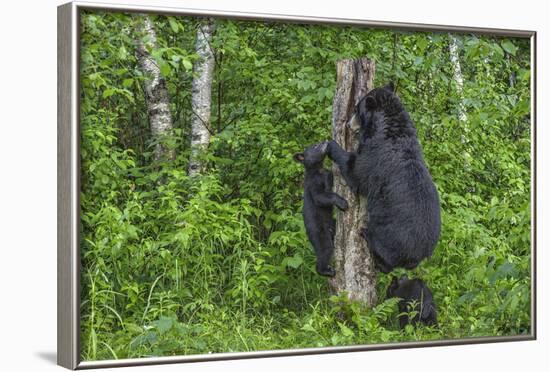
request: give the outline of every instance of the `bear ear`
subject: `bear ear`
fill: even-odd
[[[399,285],[396,277],[393,277],[391,282],[387,290],[387,297],[390,298],[395,296],[395,292],[397,289]]]
[[[376,100],[373,96],[367,96],[365,99],[365,103],[366,107],[368,110],[372,110],[376,108],[377,107]]]
[[[393,93],[397,92],[396,91],[396,87],[393,81],[390,81],[385,87],[385,89],[389,90]]]
[[[303,163],[304,161],[304,154],[302,153],[297,153],[293,155],[294,160],[300,163]]]

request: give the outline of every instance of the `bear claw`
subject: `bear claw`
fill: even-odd
[[[317,270],[318,274],[324,276],[330,277],[334,277],[335,275],[335,271],[332,267],[328,266],[326,268],[320,269]]]

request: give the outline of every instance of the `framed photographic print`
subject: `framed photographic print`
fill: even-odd
[[[536,339],[535,288],[535,32],[323,18],[72,2],[58,7],[58,364],[72,369],[494,342]]]

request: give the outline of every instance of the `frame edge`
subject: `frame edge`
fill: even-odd
[[[475,26],[465,26],[407,22],[401,21],[381,21],[358,18],[343,18],[286,14],[220,10],[182,7],[178,6],[167,6],[124,4],[101,2],[94,2],[94,0],[74,0],[74,5],[81,9],[88,10],[119,12],[125,12],[199,17],[204,16],[228,18],[245,21],[262,21],[296,23],[354,26],[361,26],[379,29],[390,29],[415,32],[472,33],[496,36],[529,38],[537,31],[514,29],[490,28]]]
[[[537,264],[537,193],[538,189],[537,184],[538,180],[537,175],[537,168],[538,164],[537,153],[537,101],[538,97],[537,92],[537,52],[538,48],[537,41],[537,33],[536,31],[530,36],[531,50],[531,81],[530,85],[531,101],[531,249],[531,334],[534,340],[537,340],[537,273],[538,271]]]
[[[111,368],[176,364],[203,362],[239,360],[280,357],[301,356],[325,354],[394,350],[407,349],[421,347],[461,346],[479,344],[512,342],[532,341],[536,339],[531,335],[517,335],[513,336],[495,336],[470,338],[455,340],[445,340],[400,342],[383,344],[345,346],[299,349],[288,349],[261,351],[245,352],[231,352],[225,353],[170,356],[142,358],[90,361],[83,361],[78,365],[77,370],[84,370],[102,368]]]
[[[536,184],[536,73],[537,31],[429,24],[304,16],[186,8],[180,7],[145,6],[126,4],[122,5],[81,0],[75,1],[58,6],[58,71],[58,163],[57,176],[58,184],[57,199],[58,217],[57,332],[57,364],[72,370],[158,365],[180,363],[313,355],[321,354],[405,349],[415,347],[454,346],[491,343],[531,341],[537,340],[536,305]],[[472,33],[509,37],[527,38],[531,39],[531,51],[532,137],[532,176],[533,188],[531,192],[533,212],[532,217],[532,278],[531,329],[529,335],[499,336],[445,340],[320,348],[189,355],[113,360],[84,361],[80,359],[79,319],[80,315],[79,278],[79,248],[78,243],[79,205],[78,201],[80,168],[78,160],[79,142],[79,103],[78,96],[79,72],[79,15],[82,10],[121,12],[137,12],[198,17],[206,15],[252,21],[265,20],[279,22],[361,26],[424,32],[449,32]]]
[[[74,116],[76,108],[73,103],[75,75],[73,63],[75,31],[73,27],[74,19],[74,3],[67,3],[57,7],[57,156],[57,364],[68,369],[75,369],[78,364],[78,331],[75,326],[75,309],[77,285],[74,279],[75,275],[73,263],[75,259],[73,223],[77,217],[74,213],[73,199],[74,195],[72,181],[75,175],[73,162],[74,152],[72,144],[74,135],[73,126]]]

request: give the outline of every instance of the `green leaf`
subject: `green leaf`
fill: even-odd
[[[169,23],[171,28],[174,33],[177,33],[179,29],[179,25],[177,21],[174,18],[170,17],[169,18]]]
[[[183,58],[185,59],[181,59],[183,60],[181,61],[183,65],[186,70],[191,70],[193,68],[193,64],[187,59]]]
[[[354,332],[348,327],[344,324],[342,323],[338,323],[338,324],[343,335],[347,337],[351,337],[354,336]]]
[[[424,61],[424,57],[420,56],[416,56],[413,63],[414,66],[418,66],[422,64]]]
[[[508,277],[516,277],[518,272],[516,266],[512,263],[511,263],[507,261],[506,262],[500,265],[494,273],[490,276],[489,281],[491,285],[494,285],[496,281]]]
[[[131,78],[127,78],[129,79],[124,79],[122,85],[123,83],[123,87],[127,88],[131,86],[133,83],[133,79]]]
[[[174,320],[172,318],[166,317],[161,317],[161,318],[153,322],[154,327],[155,327],[160,334],[164,334],[172,328],[174,324]]]
[[[171,72],[171,68],[169,64],[165,62],[162,62],[160,65],[160,71],[163,76],[167,77],[169,76]]]
[[[494,44],[492,47],[492,49],[497,56],[501,59],[504,57],[504,53],[502,49],[498,44]]]
[[[502,48],[508,53],[515,56],[518,49],[511,41],[507,40],[501,43]]]
[[[292,257],[288,257],[284,260],[286,265],[295,269],[297,269],[303,262],[303,258],[299,255],[297,254]]]
[[[111,88],[104,90],[102,97],[105,98],[107,98],[111,96],[115,93],[115,89]]]
[[[119,48],[119,58],[122,60],[126,60],[128,53],[124,45]]]
[[[315,328],[310,324],[306,324],[300,328],[305,331],[316,332]]]

